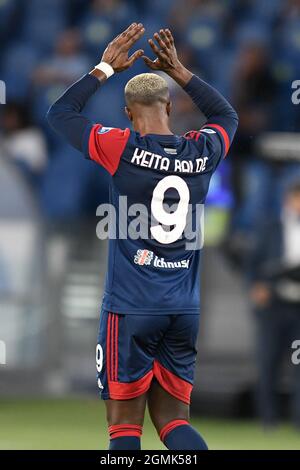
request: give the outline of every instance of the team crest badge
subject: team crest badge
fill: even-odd
[[[138,251],[137,249],[137,253],[134,258],[134,263],[139,265],[141,266],[146,265],[150,265],[153,258],[154,254],[153,252],[145,249],[143,250],[139,249]]]

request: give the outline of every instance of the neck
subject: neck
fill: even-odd
[[[138,132],[142,135],[150,134],[167,135],[173,135],[173,134],[169,127],[169,121],[168,117],[166,113],[161,114],[157,113],[150,112],[152,113],[143,112],[145,113],[134,116],[133,123],[134,130]]]

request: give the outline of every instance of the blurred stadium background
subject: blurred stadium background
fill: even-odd
[[[107,42],[132,21],[143,21],[148,36],[162,26],[169,26],[175,34],[180,56],[185,65],[213,84],[231,100],[240,114],[240,126],[234,147],[212,180],[206,212],[206,234],[202,278],[202,322],[192,416],[212,448],[300,448],[300,410],[289,406],[293,392],[299,385],[300,364],[297,374],[288,357],[280,371],[276,392],[280,405],[280,419],[286,422],[273,430],[274,421],[262,412],[260,425],[255,398],[259,374],[261,379],[267,369],[259,370],[265,353],[257,344],[260,319],[249,298],[249,262],[256,244],[264,235],[263,225],[270,219],[280,222],[284,190],[300,179],[300,108],[292,102],[292,82],[300,78],[300,0],[127,0],[0,0],[0,79],[6,83],[6,104],[0,106],[0,338],[6,345],[7,364],[0,367],[0,448],[105,448],[107,440],[103,404],[96,400],[95,362],[94,358],[101,293],[106,264],[106,242],[96,239],[96,207],[107,200],[108,176],[61,141],[51,132],[45,121],[45,114],[49,106],[64,89],[97,63]],[[123,86],[131,76],[146,70],[141,61],[130,71],[114,77],[91,101],[86,112],[91,118],[108,126],[126,127],[128,123],[123,112]],[[173,104],[173,130],[179,133],[199,128],[203,118],[177,86],[171,84]],[[145,443],[146,448],[160,448],[147,420]],[[299,297],[293,305],[300,315]],[[145,38],[140,44],[150,53]]]

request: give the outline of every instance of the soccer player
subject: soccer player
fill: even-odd
[[[203,439],[189,423],[189,409],[195,365],[200,301],[199,274],[200,248],[188,245],[188,213],[195,217],[197,205],[205,202],[211,176],[228,151],[238,125],[237,114],[231,106],[217,91],[184,67],[178,59],[173,37],[169,29],[160,30],[148,41],[156,57],[153,61],[140,50],[128,57],[129,50],[145,31],[142,24],[133,23],[129,28],[114,39],[104,51],[100,64],[68,89],[48,111],[49,124],[88,158],[105,168],[111,174],[110,197],[117,214],[117,236],[119,232],[119,220],[125,219],[128,232],[133,218],[129,211],[125,212],[122,197],[126,196],[129,209],[135,204],[143,204],[148,213],[142,220],[143,229],[148,227],[147,236],[124,236],[124,226],[116,239],[110,239],[107,276],[102,307],[97,355],[98,384],[106,404],[110,439],[110,450],[139,450],[145,410],[147,403],[151,418],[162,441],[169,450],[205,450],[207,446]],[[171,106],[167,82],[158,74],[146,73],[133,77],[125,87],[126,114],[133,128],[119,129],[96,124],[80,114],[88,99],[99,90],[105,94],[105,82],[113,75],[129,68],[141,57],[151,70],[165,72],[181,86],[208,119],[202,129],[188,132],[183,136],[174,135],[168,126]]]

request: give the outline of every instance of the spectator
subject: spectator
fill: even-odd
[[[291,19],[299,19],[300,17],[300,0],[284,0],[283,4],[283,8],[282,19],[288,18]]]
[[[234,84],[233,96],[240,118],[240,122],[237,140],[236,151],[237,157],[245,160],[245,158],[250,159],[254,157],[254,147],[253,149],[254,138],[264,131],[270,129],[272,122],[272,101],[274,98],[276,90],[276,83],[272,76],[268,51],[263,44],[255,43],[251,43],[243,46],[237,59],[237,65],[232,84]]]
[[[35,70],[33,74],[33,79],[36,84],[42,86],[47,86],[55,84],[69,84],[78,78],[86,72],[90,65],[87,56],[82,52],[80,36],[76,30],[71,29],[63,32],[58,38],[55,47],[53,55]]]
[[[293,341],[300,338],[300,197],[300,181],[290,186],[285,196],[284,205],[280,219],[266,224],[261,232],[261,236],[256,245],[251,252],[249,262],[249,274],[251,285],[250,296],[254,306],[258,332],[257,341],[257,365],[259,374],[258,389],[258,411],[263,424],[268,427],[276,424],[278,417],[278,409],[276,392],[283,356],[291,354],[291,346]],[[294,367],[292,414],[295,426],[300,430],[300,367]]]
[[[131,22],[136,13],[133,5],[123,0],[93,0],[89,9],[84,12],[83,18],[79,23],[80,28],[82,33],[83,41],[90,54],[92,55],[94,60],[98,57],[101,47],[105,46],[112,36],[124,28],[127,24]]]
[[[3,107],[3,112],[1,121],[1,127],[2,131],[0,137],[0,145],[4,152],[15,164],[19,166],[24,174],[29,180],[34,185],[38,184],[46,166],[47,162],[47,151],[46,142],[43,133],[36,127],[31,124],[28,113],[28,107],[20,104],[10,103]]]
[[[243,46],[237,59],[237,65],[232,81],[233,93],[233,101],[239,115],[240,122],[233,150],[234,155],[233,176],[233,182],[237,205],[233,223],[233,231],[236,237],[241,235],[248,236],[252,234],[268,209],[270,193],[269,189],[272,176],[272,170],[271,165],[264,162],[258,158],[255,148],[256,139],[264,132],[272,128],[273,105],[276,94],[276,83],[272,76],[269,52],[263,44],[257,43],[251,43]]]

